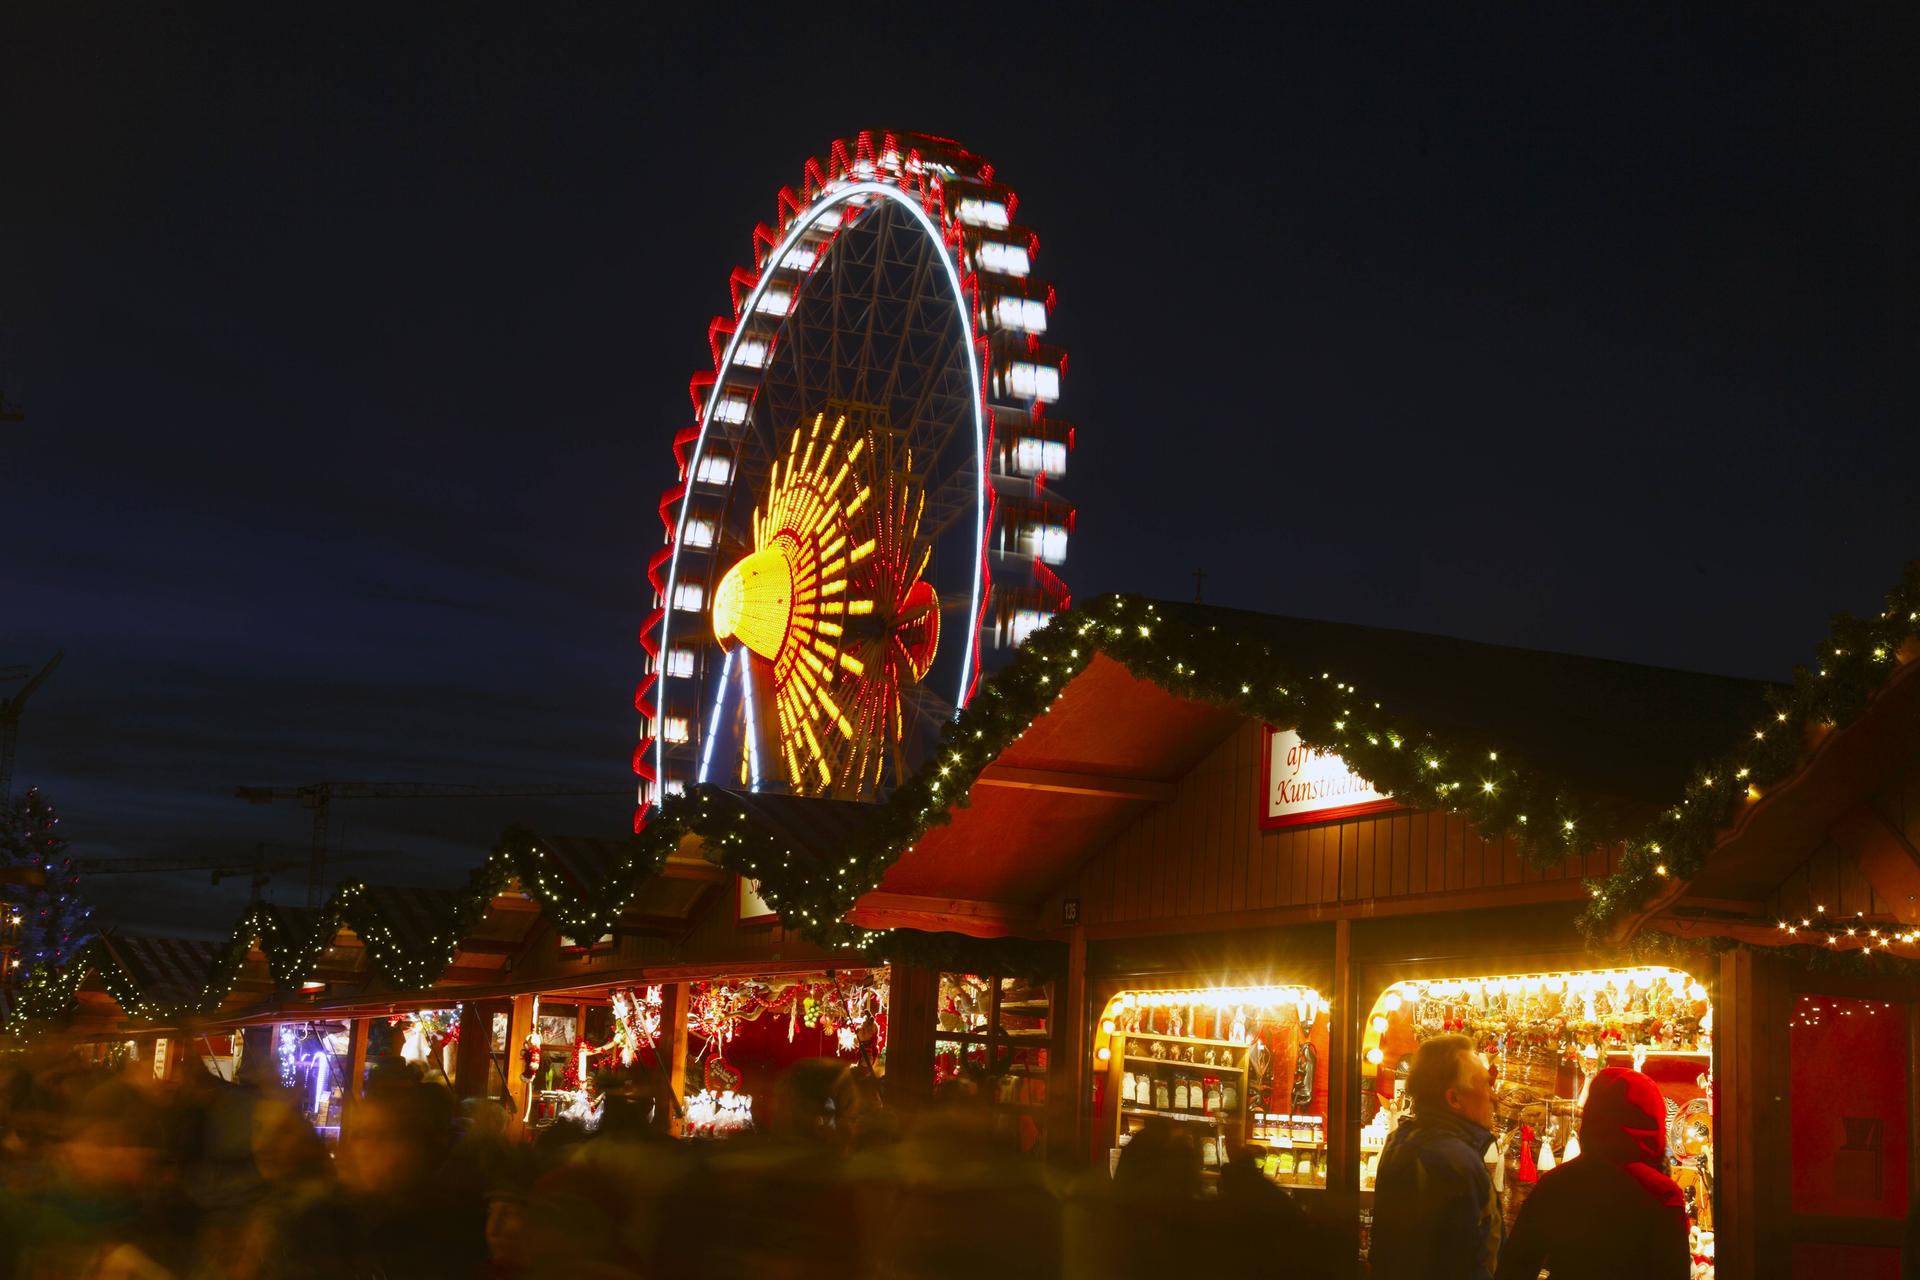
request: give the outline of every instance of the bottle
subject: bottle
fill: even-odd
[[[1188,1110],[1188,1088],[1185,1075],[1178,1075],[1173,1093],[1173,1110]]]
[[[1221,1109],[1222,1101],[1219,1082],[1216,1078],[1209,1078],[1206,1084],[1204,1094],[1204,1107],[1209,1114],[1218,1113]]]
[[[1311,1185],[1314,1177],[1314,1159],[1311,1153],[1301,1153],[1297,1160],[1295,1174],[1297,1182],[1303,1185]]]
[[[1239,1110],[1239,1096],[1237,1087],[1231,1078],[1222,1085],[1222,1108],[1231,1115]]]
[[[1153,1106],[1160,1110],[1171,1110],[1171,1094],[1168,1082],[1163,1078],[1155,1080],[1153,1084]]]

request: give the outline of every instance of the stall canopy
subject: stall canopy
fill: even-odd
[[[1920,925],[1920,660],[1920,645],[1900,652],[1888,677],[1852,721],[1842,726],[1812,725],[1796,768],[1785,778],[1757,794],[1721,832],[1696,875],[1677,882],[1619,925],[1621,935],[1648,926],[1687,937],[1722,936],[1763,945],[1813,945],[1858,949],[1883,932],[1893,938]]]

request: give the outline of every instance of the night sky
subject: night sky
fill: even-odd
[[[1785,676],[1839,608],[1869,609],[1920,545],[1915,364],[1920,148],[1910,31],[1811,11],[1778,18],[1495,16],[1425,27],[1396,14],[1370,27],[1180,6],[1042,18],[1016,7],[939,7],[919,26],[867,5],[748,10],[523,6],[509,23],[325,6],[306,27],[273,8],[72,5],[10,6],[0,39],[0,391],[29,417],[0,427],[0,667],[68,654],[25,718],[17,783],[44,786],[82,854],[179,856],[306,840],[303,811],[240,805],[232,785],[348,778],[627,784],[656,503],[729,273],[806,158],[863,126],[945,133],[996,161],[1042,240],[1038,270],[1060,288],[1052,333],[1073,353],[1059,415],[1081,424],[1065,489],[1082,508],[1067,577],[1081,597],[1116,588],[1190,599],[1201,567],[1208,601],[1744,675]],[[372,879],[451,884],[514,819],[560,833],[619,835],[630,800],[339,805],[334,833],[348,848],[408,850],[340,868]],[[224,929],[247,891],[187,876],[96,881],[105,919],[145,930]],[[276,901],[300,900],[299,873],[275,881]]]

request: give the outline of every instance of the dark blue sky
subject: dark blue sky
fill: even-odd
[[[652,6],[523,10],[512,21],[330,7],[306,25],[260,7],[185,12],[47,3],[9,11],[0,102],[0,387],[30,418],[0,431],[0,666],[68,653],[23,726],[19,780],[45,786],[84,853],[161,855],[305,839],[304,814],[231,801],[232,784],[343,777],[627,783],[645,563],[706,329],[774,196],[831,138],[873,124],[953,135],[997,162],[1042,238],[1041,269],[1061,290],[1055,332],[1073,352],[1061,414],[1082,424],[1066,487],[1082,507],[1068,578],[1082,594],[1120,588],[1187,598],[1203,565],[1209,601],[1748,675],[1784,675],[1838,608],[1868,608],[1920,544],[1915,380],[1919,150],[1910,29],[1822,15],[1543,19],[1482,15],[1437,27],[1172,8],[1149,20],[1109,7],[1073,16],[941,7],[923,25],[862,7],[659,17]],[[346,844],[410,849],[407,863],[352,865],[365,876],[443,882],[476,860],[506,821],[618,834],[630,806],[608,801],[341,806]],[[224,925],[245,887],[124,877],[97,886],[108,917],[148,928]]]

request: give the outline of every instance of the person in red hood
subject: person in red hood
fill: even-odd
[[[1616,1280],[1629,1276],[1651,1280],[1688,1280],[1691,1262],[1683,1192],[1666,1173],[1664,1100],[1656,1084],[1644,1074],[1621,1068],[1604,1068],[1592,1079],[1579,1129],[1581,1154],[1543,1175],[1520,1212],[1499,1259],[1496,1280],[1534,1280],[1547,1268],[1555,1280]]]

